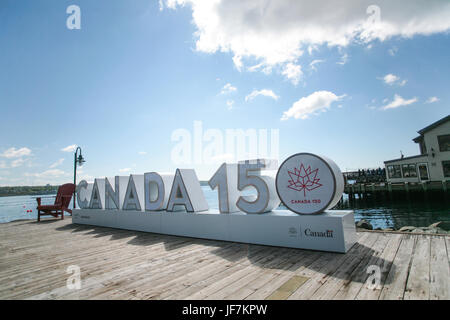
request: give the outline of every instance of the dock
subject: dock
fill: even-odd
[[[387,300],[408,299],[433,300],[450,298],[450,236],[388,232],[358,232],[358,241],[347,254],[333,253],[189,238],[74,224],[69,216],[63,220],[49,219],[41,221],[18,221],[0,225],[0,299],[234,299],[238,300],[269,299],[373,299]],[[72,265],[80,269],[81,289],[66,287]]]
[[[365,195],[383,195],[390,196],[414,194],[417,195],[440,195],[446,197],[448,197],[450,190],[450,181],[432,181],[428,182],[412,182],[392,183],[388,182],[376,183],[364,183],[346,184],[344,188],[344,192],[349,195],[349,199],[353,199],[357,194],[359,198]]]

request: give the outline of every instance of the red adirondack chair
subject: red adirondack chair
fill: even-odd
[[[61,220],[64,219],[64,211],[68,212],[72,215],[72,211],[68,207],[75,190],[75,185],[71,183],[61,185],[58,189],[57,195],[55,201],[53,205],[41,205],[41,198],[36,198],[38,204],[37,208],[38,216],[37,220],[39,223],[41,215],[51,215],[56,218],[58,218],[58,215],[61,215]]]

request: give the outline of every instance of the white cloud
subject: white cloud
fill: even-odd
[[[300,65],[298,65],[291,63],[287,63],[284,68],[282,72],[282,76],[283,75],[288,79],[295,85],[297,85],[303,73]]]
[[[263,65],[263,63],[259,63],[259,64],[252,66],[251,66],[246,69],[250,72],[254,72],[260,69],[261,69],[261,68]]]
[[[394,109],[402,106],[406,106],[414,103],[418,101],[419,100],[415,97],[411,99],[407,100],[406,100],[399,95],[397,94],[395,94],[394,99],[393,101],[386,105],[382,107],[382,110]]]
[[[77,146],[78,145],[74,144],[61,149],[61,151],[68,152],[75,152],[75,151],[77,147]]]
[[[122,173],[130,172],[131,170],[131,168],[122,168],[124,169],[119,169],[119,172]]]
[[[309,45],[307,50],[308,50],[309,55],[313,55],[314,51],[318,51],[318,49],[317,45]]]
[[[192,22],[197,29],[194,34],[196,41],[196,50],[207,53],[228,52],[232,54],[235,66],[240,71],[248,62],[254,65],[256,61],[267,66],[280,66],[282,71],[287,63],[294,63],[307,50],[311,55],[321,45],[343,47],[353,44],[369,45],[374,40],[384,41],[396,36],[409,38],[415,35],[429,35],[450,30],[450,2],[437,0],[424,1],[420,0],[399,1],[385,0],[378,0],[375,7],[372,0],[350,0],[346,1],[324,0],[313,1],[305,0],[279,0],[275,1],[261,0],[165,0],[166,8],[175,9],[179,6],[190,6],[192,10]],[[344,63],[348,60],[344,59],[339,63]]]
[[[260,90],[255,90],[245,97],[245,101],[250,101],[260,95],[272,98],[275,100],[276,100],[279,98],[272,90],[268,89],[264,89]]]
[[[392,47],[394,48],[389,49],[388,52],[391,56],[395,56],[398,51],[398,48],[396,47]]]
[[[148,153],[144,151],[141,151],[137,153],[140,155],[145,155]]]
[[[439,101],[441,100],[437,97],[433,96],[434,97],[430,97],[426,102],[428,104],[434,103]]]
[[[0,169],[4,169],[8,168],[8,167],[5,161],[0,161]]]
[[[95,179],[96,178],[90,175],[84,174],[86,175],[82,175],[78,177],[77,176],[77,180],[82,181],[82,180],[86,180],[89,183],[93,183]]]
[[[340,65],[345,65],[348,61],[349,58],[347,53],[346,53],[341,56],[341,60],[336,63]]]
[[[241,71],[243,66],[242,60],[242,56],[238,55],[235,55],[232,59],[234,64],[238,71]]]
[[[221,93],[222,94],[227,94],[237,91],[237,88],[233,86],[229,83],[228,83],[222,88]]]
[[[315,60],[314,60],[310,63],[310,67],[312,70],[317,71],[316,64],[322,63],[326,61],[325,60],[317,59]]]
[[[64,162],[64,158],[60,158],[59,160],[52,164],[51,164],[49,168],[54,168],[60,165]]]
[[[30,155],[31,154],[31,150],[29,148],[25,147],[18,149],[17,149],[14,147],[12,147],[3,152],[0,156],[7,158],[16,158]]]
[[[11,168],[14,168],[19,167],[23,165],[25,161],[23,158],[18,158],[11,162]]]
[[[232,109],[234,104],[234,100],[227,100],[226,105],[227,103],[228,110],[231,110]]]
[[[395,83],[395,82],[399,80],[399,77],[396,76],[392,74],[389,74],[384,77],[383,78],[384,82],[387,84],[391,85]]]
[[[340,100],[346,95],[338,96],[331,92],[327,91],[317,91],[306,97],[304,97],[295,102],[289,110],[285,111],[281,119],[282,120],[287,120],[292,117],[296,119],[306,119],[312,114],[316,114],[319,112],[324,112],[328,109],[333,102]]]
[[[264,74],[268,75],[271,74],[272,70],[272,67],[270,66],[264,65],[264,63],[260,63],[253,66],[248,67],[247,70],[247,71],[251,72],[255,72],[261,70]]]
[[[403,86],[406,84],[407,80],[401,80],[400,77],[397,76],[393,74],[387,74],[387,75],[382,78],[381,78],[386,84],[391,85],[391,86],[397,84],[395,85]]]
[[[31,174],[29,173],[25,173],[25,176],[43,178],[51,178],[64,176],[68,176],[69,174],[59,169],[50,169],[52,170],[47,170],[41,173],[35,173]]]

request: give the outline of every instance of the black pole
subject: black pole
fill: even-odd
[[[74,184],[76,188],[76,178],[77,160],[77,154],[79,149],[80,151],[80,156],[81,154],[81,149],[82,148],[78,147],[77,148],[74,155]],[[76,191],[74,191],[73,198],[73,207],[75,210],[76,206]]]

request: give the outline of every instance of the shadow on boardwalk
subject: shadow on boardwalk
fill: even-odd
[[[346,254],[277,247],[193,238],[166,235],[94,226],[69,224],[54,229],[58,231],[82,232],[92,235],[96,238],[109,237],[111,241],[129,238],[128,245],[149,246],[161,243],[167,251],[177,250],[187,247],[194,246],[213,247],[210,253],[220,257],[230,264],[249,263],[264,270],[281,271],[295,271],[301,268],[307,269],[329,276],[355,282],[365,282],[368,276],[366,271],[370,261],[376,261],[377,266],[382,266],[383,279],[389,271],[395,271],[396,266],[390,261],[386,261],[380,257],[380,253],[362,243],[356,243]],[[355,274],[354,270],[359,271]]]

